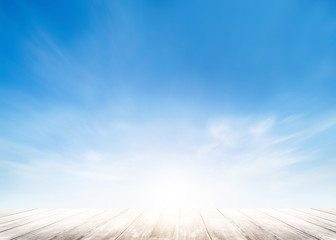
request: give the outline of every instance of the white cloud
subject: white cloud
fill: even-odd
[[[279,206],[279,195],[292,196],[303,204],[309,202],[309,199],[301,199],[298,192],[318,191],[316,189],[308,189],[304,184],[314,179],[324,184],[336,177],[332,174],[327,174],[325,178],[314,177],[314,164],[319,165],[321,157],[316,149],[305,149],[303,145],[307,139],[313,140],[317,129],[326,129],[334,126],[333,121],[320,127],[316,125],[305,126],[295,131],[288,124],[293,124],[294,118],[290,121],[283,121],[274,117],[255,118],[251,117],[232,117],[207,121],[201,128],[189,121],[187,129],[175,124],[148,123],[144,124],[125,123],[111,126],[110,121],[92,124],[88,118],[85,123],[86,128],[76,125],[77,129],[86,129],[81,135],[90,140],[82,142],[82,146],[75,145],[74,149],[56,153],[48,151],[28,155],[26,161],[18,164],[2,159],[2,171],[12,174],[15,181],[12,186],[16,193],[24,189],[32,189],[32,194],[44,194],[63,199],[62,206],[69,206],[71,201],[67,202],[65,194],[71,192],[78,205],[86,206],[91,204],[109,206],[128,204],[160,205],[152,201],[162,201],[154,197],[170,188],[179,185],[185,189],[190,189],[190,195],[186,194],[184,200],[192,196],[194,204],[225,206]],[[97,126],[105,132],[104,136],[86,127]],[[93,199],[100,194],[112,202]],[[82,141],[75,133],[69,137],[75,141]],[[320,176],[329,168],[325,166],[318,171]],[[21,148],[18,144],[18,151],[25,151],[26,147]],[[89,195],[85,198],[81,198],[84,191]],[[160,188],[157,184],[161,182],[166,183]],[[12,198],[13,190],[6,199]],[[301,167],[301,171],[296,171],[295,167]],[[66,131],[65,136],[72,134]],[[175,181],[182,181],[178,185]]]

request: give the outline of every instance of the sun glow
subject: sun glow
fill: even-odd
[[[171,207],[185,207],[192,203],[192,200],[197,198],[197,193],[190,184],[185,183],[185,182],[173,179],[174,180],[168,180],[160,183],[156,191],[158,195],[157,196],[157,203],[164,206]]]
[[[149,186],[146,191],[147,192],[146,205],[149,205],[151,207],[196,207],[208,205],[208,199],[209,191],[206,192],[204,186],[195,176],[190,174],[190,172],[184,171],[180,169],[173,171],[171,169],[163,171],[151,178]]]

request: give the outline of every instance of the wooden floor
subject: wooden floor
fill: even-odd
[[[0,239],[69,239],[73,240],[78,239],[196,239],[205,240],[209,239],[242,240],[269,240],[276,239],[280,240],[321,239],[336,239],[336,209],[0,209]]]

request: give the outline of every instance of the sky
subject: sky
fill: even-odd
[[[53,1],[31,0],[1,0],[0,8],[0,207],[127,207],[131,206],[282,207],[334,207],[336,196],[336,79],[336,3],[332,0],[259,0],[255,1],[199,0],[158,0],[124,1],[66,0]]]

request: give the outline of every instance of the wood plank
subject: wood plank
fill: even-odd
[[[3,217],[5,217],[18,214],[34,210],[36,209],[0,209],[0,220]]]
[[[304,208],[306,209],[294,209],[292,210],[303,212],[310,215],[318,217],[322,219],[327,220],[331,222],[336,223],[336,221],[335,217],[332,217],[334,216],[327,213],[321,211],[317,211],[312,209],[308,209]]]
[[[220,240],[224,239],[233,240],[246,240],[246,239],[240,231],[225,218],[223,216],[217,209],[212,208],[210,209],[200,209],[200,214],[202,218],[210,236],[212,240]]]
[[[330,209],[318,209],[312,208],[313,210],[323,212],[331,215],[336,217],[336,212],[334,210]]]
[[[163,211],[163,209],[146,209],[142,215],[138,218],[134,224],[133,224],[120,235],[117,239],[120,240],[128,240],[137,239],[141,240],[148,239],[150,236]]]
[[[177,238],[179,239],[188,240],[202,240],[211,239],[202,218],[197,209],[180,209],[180,216],[179,221]]]
[[[10,229],[5,231],[1,232],[1,237],[5,239],[23,239],[19,237],[22,236],[38,229],[40,229],[56,222],[59,221],[83,211],[82,209],[75,209],[71,210],[67,209],[57,209],[57,213],[47,216],[41,219],[37,219],[30,222]]]
[[[35,209],[31,211],[29,211],[21,212],[17,214],[9,215],[8,215],[4,217],[0,218],[0,225],[3,224],[5,224],[16,220],[28,218],[38,214],[45,213],[43,212],[55,210],[56,209]]]
[[[332,208],[325,208],[321,210],[325,210],[329,212],[334,214],[335,216],[336,214],[336,209]]]
[[[144,210],[140,209],[129,209],[128,211],[124,212],[116,217],[111,219],[102,225],[101,225],[95,229],[91,233],[87,234],[82,238],[83,240],[96,239],[102,239],[100,240],[109,239],[115,239],[121,235],[124,231],[140,217]]]
[[[95,229],[104,224],[112,219],[116,218],[121,214],[128,210],[126,209],[104,209],[102,213],[98,214],[91,218],[86,220],[85,222],[80,225],[74,227],[74,228],[66,230],[58,234],[52,238],[50,239],[61,240],[59,239],[66,240],[72,240],[81,239],[92,232],[96,230]]]
[[[139,209],[37,209],[30,211],[18,211],[17,209],[0,211],[4,216],[0,218],[0,239],[45,240],[51,240],[60,239],[64,240],[95,239],[116,239],[120,240],[133,239],[151,240],[155,239],[212,240],[220,239],[229,240],[261,240],[265,239],[290,240],[336,240],[336,221],[330,209],[178,209],[174,209],[148,209],[144,211]]]
[[[336,223],[322,218],[307,214],[307,213],[302,212],[293,210],[294,209],[282,209],[282,212],[301,219],[316,225],[327,229],[335,232],[336,234]]]
[[[48,217],[49,217],[53,214],[57,214],[57,212],[63,212],[63,210],[55,209],[47,209],[49,210],[44,209],[41,209],[34,211],[34,214],[32,214],[31,213],[27,216],[23,216],[19,218],[12,218],[12,215],[8,220],[6,216],[6,220],[0,223],[0,232],[1,232],[17,227],[22,226],[35,221],[38,220]]]
[[[239,209],[239,211],[243,213],[246,217],[250,219],[258,225],[261,226],[276,236],[280,239],[285,240],[306,240],[310,239],[315,240],[317,239],[300,231],[295,228],[289,226],[280,221],[269,216],[262,212],[255,209]]]
[[[43,228],[33,231],[19,237],[25,240],[31,240],[40,239],[47,240],[52,239],[77,227],[83,224],[88,220],[92,221],[94,218],[96,216],[103,213],[106,210],[100,209],[88,209],[83,212],[77,215],[72,216],[54,224],[49,225]]]
[[[260,211],[262,211],[268,215],[290,226],[295,228],[304,233],[316,238],[316,239],[335,240],[336,235],[335,234],[335,233],[329,230],[323,228],[311,223],[307,222],[307,221],[296,218],[289,215],[281,212],[281,209],[276,210],[274,209],[260,209]]]
[[[178,225],[180,214],[180,213],[179,209],[174,209],[170,208],[168,209],[164,209],[160,217],[151,234],[148,239],[152,240],[157,239],[177,239],[178,229]]]
[[[219,210],[224,217],[225,218],[237,228],[239,229],[239,230],[247,239],[252,240],[268,240],[275,239],[280,240],[279,238],[272,233],[268,231],[258,224],[250,219],[249,219],[236,209],[219,209]]]

